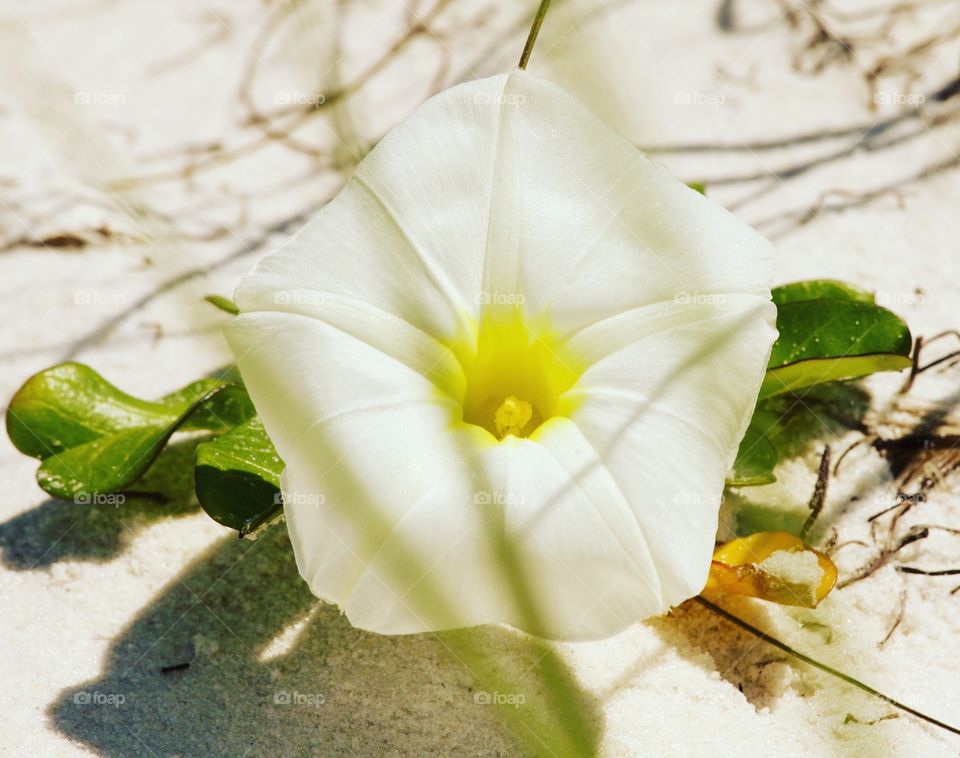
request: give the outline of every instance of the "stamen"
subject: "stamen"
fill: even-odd
[[[494,421],[499,439],[511,434],[518,436],[523,436],[522,432],[533,416],[533,407],[530,403],[513,396],[508,396],[494,414]]]

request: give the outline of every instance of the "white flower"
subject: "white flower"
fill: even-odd
[[[267,257],[240,283],[236,296],[242,314],[228,327],[228,339],[265,426],[287,466],[283,479],[288,526],[300,572],[316,596],[340,606],[355,626],[384,634],[502,622],[555,639],[597,639],[665,610],[702,590],[710,565],[724,480],[752,411],[774,337],[770,245],[750,228],[658,167],[561,89],[520,70],[453,88],[434,97],[382,140],[338,195],[290,242]]]

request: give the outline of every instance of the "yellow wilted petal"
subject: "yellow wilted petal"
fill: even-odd
[[[754,597],[784,605],[813,608],[831,591],[837,579],[837,570],[830,558],[806,545],[799,537],[783,532],[761,532],[725,543],[715,550],[708,580],[705,590]]]

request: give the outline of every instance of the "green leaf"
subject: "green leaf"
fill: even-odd
[[[864,431],[863,420],[870,407],[870,396],[863,388],[854,383],[833,382],[806,388],[803,393],[803,402],[799,403],[789,395],[777,395],[758,402],[751,424],[760,426],[768,438],[776,447],[780,461],[808,454],[814,445],[825,439],[845,434],[851,430]]]
[[[11,400],[6,417],[8,435],[17,449],[26,454],[41,459],[122,429],[153,424],[159,417],[166,418],[171,414],[167,409],[156,404],[140,400],[118,390],[87,366],[75,363],[64,363],[41,372],[28,379]]]
[[[778,450],[762,430],[762,414],[755,414],[740,445],[732,472],[726,482],[727,486],[739,487],[764,485],[777,481],[773,471],[778,461]]]
[[[18,450],[42,460],[37,476],[39,485],[54,497],[69,498],[82,494],[109,493],[126,488],[146,472],[176,430],[204,430],[222,432],[250,417],[254,411],[246,391],[241,387],[210,379],[200,380],[155,402],[138,399],[119,390],[86,365],[65,363],[46,370],[28,379],[11,401],[7,415],[8,434]]]
[[[207,395],[188,407],[181,415],[166,423],[157,423],[120,430],[65,450],[42,461],[37,473],[38,484],[47,492],[55,497],[67,499],[98,493],[111,493],[124,489],[140,478],[154,462],[173,434],[195,410],[200,409]],[[212,393],[220,392],[217,388]]]
[[[794,454],[809,441],[809,430],[785,429],[783,421],[793,413],[775,404],[782,402],[775,395],[810,387],[812,405],[818,385],[861,377],[880,370],[898,370],[909,366],[912,341],[908,327],[893,313],[876,305],[870,292],[840,281],[824,279],[795,282],[773,289],[772,297],[777,306],[778,338],[772,350],[767,373],[751,423],[742,441],[727,485],[741,487],[775,482],[774,467],[783,456]],[[816,430],[822,431],[822,412],[817,416]],[[802,445],[793,444],[802,437]]]
[[[280,475],[284,466],[258,417],[254,417],[229,432],[197,447],[195,478],[197,497],[204,510],[217,522],[246,534],[275,517],[283,509],[280,494]]]
[[[222,311],[232,315],[239,315],[239,308],[233,301],[225,297],[214,294],[204,296],[204,300]]]
[[[219,379],[201,379],[162,398],[158,403],[169,409],[185,408],[203,395],[209,395],[205,402],[199,405],[184,420],[181,427],[183,431],[201,430],[219,433],[226,432],[255,415],[255,410],[247,392],[243,387],[228,381]],[[218,388],[223,388],[215,393],[211,392]]]
[[[777,324],[779,336],[773,347],[766,376],[760,394],[761,398],[826,382],[858,378],[878,371],[899,370],[911,365],[910,355],[912,340],[909,329],[901,319],[891,312],[870,302],[856,299],[825,298],[810,300],[788,300],[777,306]]]
[[[143,400],[124,393],[86,365],[70,362],[51,367],[29,378],[10,401],[6,419],[8,435],[16,448],[25,454],[42,459],[120,431],[141,427],[165,426],[172,423],[200,398],[211,395],[186,421],[183,428],[223,431],[250,417],[255,412],[244,388],[212,379],[199,380],[155,402]],[[212,394],[212,390],[222,386],[230,387],[226,391]]]
[[[850,284],[838,280],[825,279],[821,280],[808,280],[791,283],[777,287],[772,290],[772,298],[774,303],[779,306],[787,303],[824,299],[834,299],[873,303],[875,299],[872,293]]]
[[[807,387],[833,381],[844,381],[864,377],[874,373],[885,371],[899,371],[910,367],[912,363],[909,357],[886,354],[875,354],[862,356],[839,358],[828,358],[804,361],[772,371],[768,371],[761,390],[761,397],[768,397],[786,392],[791,392]]]

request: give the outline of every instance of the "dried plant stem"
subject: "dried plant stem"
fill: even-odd
[[[542,0],[539,6],[523,50],[518,66],[525,70],[539,33],[542,24],[550,5],[551,0]]]
[[[814,491],[809,502],[809,514],[801,530],[800,537],[805,539],[822,511],[826,496],[829,476],[831,451],[829,445],[824,448],[821,459]]]
[[[898,570],[903,573],[930,576],[943,576],[960,575],[960,569],[929,570],[908,566],[898,566]]]
[[[960,728],[949,725],[904,704],[844,673],[816,660],[793,648],[701,596],[693,598],[709,610],[761,640],[798,659],[879,699],[894,707],[954,734],[960,735]]]

